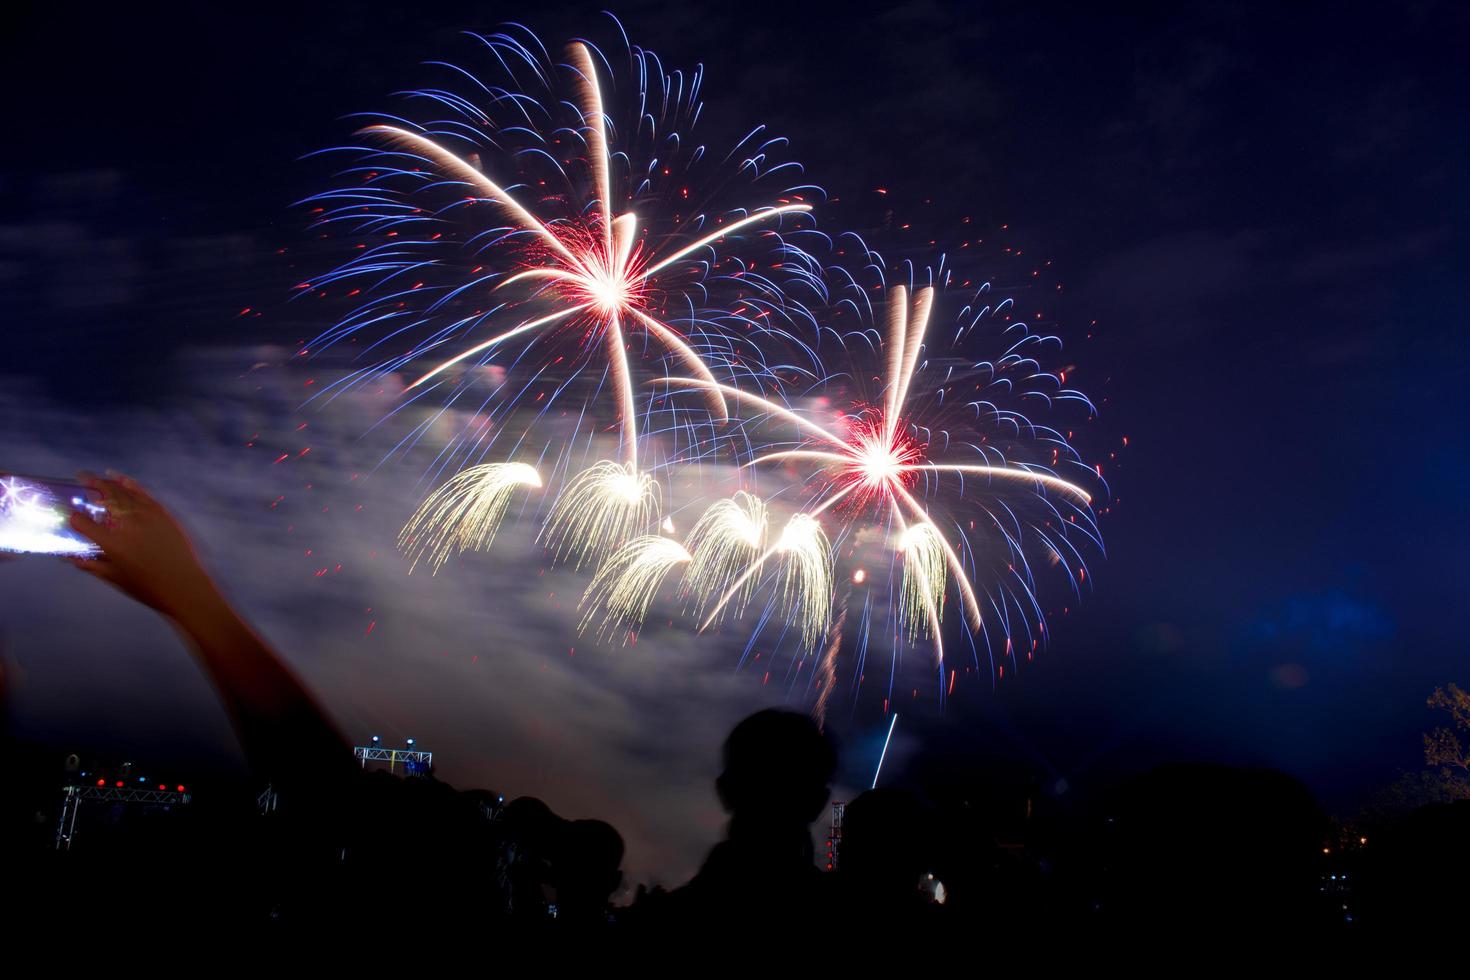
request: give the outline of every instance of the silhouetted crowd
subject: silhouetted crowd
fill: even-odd
[[[914,940],[976,933],[1017,943],[1237,937],[1250,942],[1339,942],[1457,927],[1464,919],[1463,876],[1470,867],[1470,803],[1422,808],[1363,847],[1333,836],[1321,809],[1299,783],[1279,773],[1198,765],[1161,768],[1125,786],[1090,830],[1008,846],[958,808],[935,808],[903,789],[870,789],[847,803],[833,856],[814,851],[813,833],[825,840],[835,746],[806,714],[772,708],[746,718],[728,736],[715,789],[730,818],[724,840],[714,845],[696,875],[681,887],[623,892],[623,839],[600,819],[563,819],[538,799],[456,790],[436,779],[354,769],[306,809],[282,797],[272,812],[213,813],[198,821],[184,807],[165,818],[138,819],[117,839],[90,840],[71,854],[50,846],[56,812],[8,813],[9,890],[40,923],[154,938],[182,930],[297,943],[368,934],[430,938],[436,948],[573,941],[578,949],[727,941],[733,931],[755,945],[729,951],[737,959],[769,943],[796,944],[810,952],[867,937]]]
[[[1064,829],[1028,820],[1017,839],[960,800],[933,805],[902,789],[872,789],[847,802],[831,856],[815,852],[813,833],[824,831],[839,754],[831,738],[805,713],[769,708],[740,721],[725,741],[714,788],[728,817],[726,832],[688,883],[623,895],[623,837],[601,819],[564,819],[538,799],[457,790],[433,777],[365,770],[289,668],[231,609],[202,570],[181,528],[132,481],[91,479],[118,516],[115,524],[87,530],[105,548],[108,561],[85,569],[157,609],[180,629],[236,726],[255,783],[270,786],[271,805],[179,809],[163,818],[133,820],[117,839],[70,851],[53,846],[56,811],[26,792],[6,794],[3,861],[13,926],[123,936],[151,943],[177,935],[218,935],[267,943],[341,943],[367,957],[377,942],[485,952],[525,945],[552,952],[648,948],[700,951],[706,972],[746,962],[793,963],[796,956],[854,963],[854,955],[1022,954],[1053,964],[1099,949],[1206,939],[1221,953],[1243,943],[1353,944],[1366,937],[1461,935],[1470,862],[1470,802],[1428,806],[1362,834],[1334,826],[1302,784],[1280,773],[1204,765],[1165,766],[1121,786],[1091,818]],[[41,785],[60,772],[16,764],[16,784]]]

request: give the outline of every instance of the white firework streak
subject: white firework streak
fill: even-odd
[[[550,511],[541,538],[559,562],[570,556],[578,569],[590,562],[594,567],[621,544],[655,523],[659,512],[658,486],[649,473],[637,471],[634,465],[604,460],[581,472],[566,484]]]
[[[664,579],[675,566],[692,561],[689,553],[677,540],[655,535],[645,535],[631,540],[614,552],[598,570],[580,602],[584,612],[578,631],[584,632],[597,620],[599,636],[607,640],[619,633],[623,634],[625,643],[640,627],[651,603]]]
[[[410,573],[423,561],[427,563],[435,575],[451,555],[473,549],[482,550],[489,548],[503,519],[514,491],[519,487],[540,488],[543,480],[534,468],[524,463],[492,463],[479,465],[463,470],[424,500],[399,534],[398,545],[410,559]]]
[[[938,624],[942,618],[946,584],[946,563],[941,535],[937,527],[928,520],[912,525],[901,533],[898,545],[904,564],[899,608],[901,620],[911,641],[921,634],[930,633],[938,643]]]
[[[684,579],[684,585],[696,614],[702,617],[733,583],[765,551],[768,522],[765,503],[754,495],[741,491],[730,498],[718,500],[707,509],[690,531],[686,544],[693,557]],[[754,589],[754,578],[747,578],[732,604],[735,616],[741,615]]]
[[[782,556],[781,597],[797,623],[803,648],[809,649],[825,636],[830,618],[833,594],[833,575],[830,546],[826,535],[815,518],[799,512],[785,526],[775,549]]]

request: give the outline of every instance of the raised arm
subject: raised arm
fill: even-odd
[[[104,524],[74,513],[71,527],[101,547],[103,554],[96,559],[71,559],[74,565],[160,612],[176,626],[218,693],[233,722],[251,768],[258,778],[271,783],[287,802],[290,794],[303,797],[329,791],[354,771],[348,745],[297,676],[231,606],[204,569],[185,531],[169,512],[134,481],[126,477],[101,478],[82,473],[81,482],[100,493],[109,514]]]

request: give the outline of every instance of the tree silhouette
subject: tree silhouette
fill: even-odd
[[[1451,683],[1445,688],[1437,688],[1426,702],[1430,708],[1450,712],[1451,726],[1439,726],[1423,736],[1426,766],[1437,769],[1445,788],[1456,798],[1470,798],[1470,752],[1461,741],[1461,733],[1470,734],[1470,693]]]

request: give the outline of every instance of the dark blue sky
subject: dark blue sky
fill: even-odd
[[[932,759],[1010,758],[1071,783],[1180,756],[1266,763],[1301,775],[1336,806],[1418,764],[1427,693],[1446,681],[1470,682],[1461,611],[1467,601],[1464,443],[1466,199],[1467,14],[1454,4],[1161,4],[933,4],[745,4],[667,12],[671,4],[629,3],[617,9],[633,39],[675,63],[708,65],[711,118],[765,121],[791,138],[812,179],[851,201],[883,185],[896,210],[968,214],[1048,257],[1063,289],[1054,313],[1079,365],[1078,385],[1105,399],[1102,431],[1131,440],[1111,483],[1119,501],[1104,525],[1109,552],[1081,609],[1054,621],[1054,646],[1019,678],[959,700],[946,717],[914,722]],[[290,336],[241,336],[237,309],[275,304],[292,279],[274,250],[300,241],[299,219],[286,205],[318,188],[321,173],[295,159],[343,134],[342,114],[385,105],[387,94],[414,81],[417,62],[450,51],[456,31],[520,19],[549,39],[603,30],[593,6],[331,3],[79,11],[38,4],[5,27],[3,67],[10,137],[0,169],[0,297],[9,351],[2,373],[34,379],[63,404],[146,403],[166,380],[169,353],[187,343],[295,340]],[[83,225],[84,237],[48,230],[52,216]],[[203,260],[181,242],[214,242]],[[105,306],[76,297],[111,290]]]

